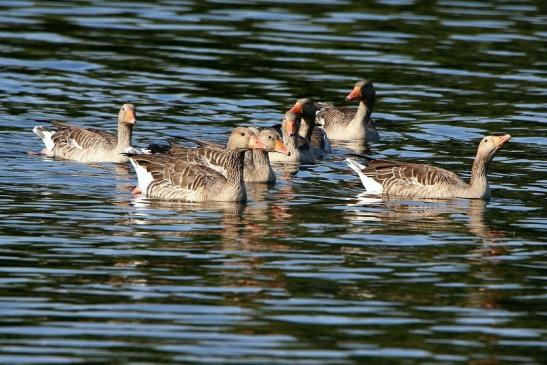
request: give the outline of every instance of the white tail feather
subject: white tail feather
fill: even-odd
[[[37,126],[33,128],[33,132],[39,136],[43,141],[45,145],[47,150],[51,152],[53,150],[55,143],[53,142],[52,137],[55,133],[54,131],[51,131],[44,127],[40,126]]]
[[[133,160],[135,159],[130,158],[130,161],[134,168],[137,175],[138,183],[140,190],[143,194],[145,194],[149,185],[151,184],[154,179],[151,173],[147,171],[145,167],[141,166],[137,163]]]
[[[360,178],[365,189],[368,194],[382,194],[383,190],[382,185],[372,178],[365,175],[362,171],[365,167],[365,166],[354,160],[350,158],[346,158],[347,163],[349,167],[357,173]]]

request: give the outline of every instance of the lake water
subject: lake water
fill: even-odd
[[[242,0],[117,2],[93,1],[0,1],[0,362],[8,364],[100,363],[153,364],[167,363],[210,364],[544,364],[547,358],[547,208],[547,4],[543,1],[415,1],[411,0],[347,1],[343,0],[255,1]],[[383,140],[370,146],[370,155],[437,164],[467,177],[480,137],[488,133],[509,133],[514,137],[498,154],[491,166],[492,199],[487,202],[360,199],[361,182],[344,164],[344,154],[366,147],[349,143],[335,145],[335,153],[314,166],[277,166],[278,182],[274,187],[251,186],[248,204],[164,204],[133,197],[130,192],[137,179],[129,165],[86,165],[27,154],[42,149],[42,143],[31,131],[36,119],[56,118],[86,126],[114,130],[119,106],[130,101],[139,109],[134,145],[141,146],[179,134],[222,142],[235,125],[269,126],[278,122],[297,97],[307,96],[344,105],[344,97],[361,77],[375,81],[377,100],[374,116]]]

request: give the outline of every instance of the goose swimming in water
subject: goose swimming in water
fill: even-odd
[[[43,141],[46,147],[41,152],[50,157],[54,157],[88,163],[107,162],[123,163],[128,161],[128,157],[122,154],[130,148],[131,144],[133,127],[136,122],[136,112],[135,107],[131,104],[124,104],[119,111],[118,120],[118,132],[117,136],[101,130],[90,128],[85,128],[57,121],[53,121],[49,122],[54,128],[39,126],[34,127],[33,130]]]
[[[444,169],[430,165],[386,160],[377,160],[363,156],[368,160],[365,166],[352,158],[346,158],[348,166],[358,174],[368,194],[383,194],[391,196],[414,198],[425,198],[442,199],[455,198],[486,199],[490,197],[491,193],[487,179],[487,172],[489,164],[498,150],[502,148],[512,137],[508,134],[500,136],[486,136],[480,142],[471,172],[470,182],[466,183],[454,173]]]

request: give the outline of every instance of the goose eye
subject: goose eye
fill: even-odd
[[[245,136],[245,133],[243,132],[242,131],[241,136]]]
[[[488,142],[488,139],[483,140],[486,142]]]

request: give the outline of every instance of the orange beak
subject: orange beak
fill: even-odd
[[[296,121],[294,120],[289,120],[287,124],[287,132],[291,137],[295,135],[296,131]]]
[[[496,146],[500,147],[507,143],[511,138],[511,135],[508,134],[504,134],[506,135],[496,137]]]
[[[261,142],[257,137],[253,135],[250,139],[248,144],[248,148],[255,149],[261,149],[265,150],[267,148],[264,143]]]
[[[290,151],[287,149],[282,140],[278,139],[275,141],[274,151],[281,153],[285,155],[290,156]]]
[[[348,101],[356,99],[360,97],[361,97],[361,91],[360,87],[355,87],[346,98],[346,101]]]
[[[125,122],[128,124],[135,124],[137,120],[136,119],[136,112],[134,110],[130,110],[126,112],[126,115],[129,114],[129,116],[127,120]]]
[[[297,114],[302,114],[302,106],[301,104],[297,102],[289,111],[293,112]]]

